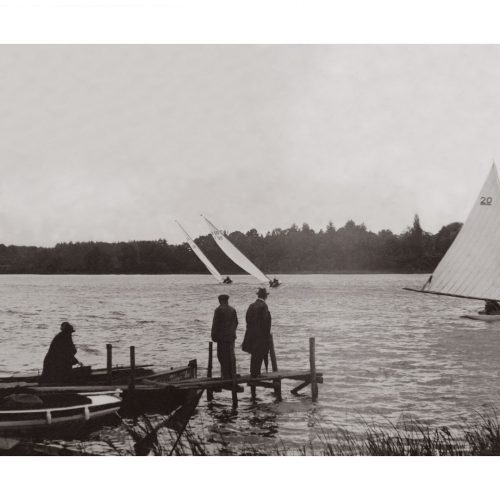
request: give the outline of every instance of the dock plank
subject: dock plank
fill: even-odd
[[[147,391],[154,391],[162,388],[189,389],[214,389],[223,388],[232,383],[232,379],[225,379],[204,377],[170,381],[154,381],[154,385],[149,381],[144,380],[136,385],[136,390]],[[251,377],[251,374],[238,376],[236,380],[237,384],[258,385],[260,384],[271,383],[285,379],[305,381],[310,380],[311,372],[306,370],[302,371],[281,370],[276,372],[269,372],[258,377]],[[118,384],[102,386],[98,385],[92,386],[31,386],[31,388],[38,392],[52,392],[73,391],[77,392],[108,391],[119,389],[126,391],[129,385],[122,385]],[[316,374],[318,384],[323,382],[323,377],[321,373]]]
[[[237,377],[237,384],[257,385],[264,383],[274,382],[285,379],[298,380],[302,380],[304,381],[310,378],[311,374],[309,371],[292,371],[289,370],[285,371],[270,372],[258,377],[251,377],[251,375],[244,375]],[[195,379],[188,379],[167,384],[179,389],[195,388],[199,389],[216,388],[225,386],[232,381],[218,378],[199,378]],[[318,384],[323,382],[322,374],[318,372],[317,377]]]

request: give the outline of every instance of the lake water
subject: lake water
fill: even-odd
[[[292,381],[283,383],[283,402],[276,403],[270,390],[258,388],[259,404],[251,403],[248,387],[239,397],[239,409],[232,412],[230,392],[216,393],[213,403],[207,403],[204,396],[191,424],[191,429],[214,443],[227,442],[233,448],[252,446],[271,450],[278,446],[295,447],[313,439],[324,425],[354,430],[361,420],[396,424],[404,413],[431,425],[448,425],[500,403],[500,324],[462,320],[459,315],[481,309],[482,302],[424,295],[403,291],[402,286],[421,286],[427,277],[416,275],[281,275],[284,286],[272,290],[268,302],[273,320],[273,332],[279,368],[308,369],[308,337],[316,337],[316,359],[318,370],[324,373],[324,383],[319,386],[319,400],[312,404],[309,387],[298,397],[291,395]],[[113,343],[114,363],[128,364],[128,345],[135,345],[137,364],[155,363],[159,367],[179,366],[196,357],[202,372],[207,363],[207,350],[213,313],[219,293],[228,293],[239,318],[237,353],[238,372],[248,373],[249,356],[241,351],[246,308],[255,299],[256,285],[249,276],[235,276],[233,286],[217,285],[210,276],[60,276],[0,275],[0,286],[3,305],[0,315],[0,374],[6,375],[40,368],[47,348],[62,321],[70,321],[76,328],[74,339],[80,360],[95,367],[105,367],[105,343]],[[126,434],[122,428],[104,430],[117,442]]]

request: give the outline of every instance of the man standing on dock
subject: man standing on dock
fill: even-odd
[[[267,357],[270,349],[271,341],[271,315],[265,300],[269,295],[266,288],[259,288],[257,295],[257,300],[249,306],[246,315],[247,328],[242,346],[243,351],[251,354],[250,371],[252,377],[260,376],[262,363]]]
[[[221,379],[232,379],[232,367],[234,347],[234,342],[236,338],[236,330],[238,323],[237,314],[234,308],[228,305],[229,295],[223,294],[218,296],[219,304],[214,313],[211,334],[212,340],[217,343],[217,356],[221,366]]]

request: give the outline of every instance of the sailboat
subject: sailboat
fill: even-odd
[[[493,304],[500,299],[500,182],[495,164],[493,164],[469,215],[459,233],[433,273],[421,289],[404,288],[409,290],[423,293],[480,300]],[[500,321],[500,314],[490,314],[482,312],[481,314],[467,314],[465,318],[487,321]]]
[[[268,277],[239,250],[229,241],[222,231],[218,229],[215,225],[204,216],[202,215],[209,227],[212,235],[218,245],[229,258],[240,267],[258,280],[262,284],[270,284],[276,282]]]
[[[222,277],[215,267],[206,256],[183,227],[178,221],[175,221],[180,228],[184,232],[187,241],[192,250],[203,263],[211,274],[219,283],[223,283],[223,279]]]

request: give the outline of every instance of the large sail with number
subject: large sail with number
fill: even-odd
[[[221,283],[223,282],[223,278],[207,257],[204,254],[187,232],[177,220],[176,222],[180,228],[184,232],[187,241],[193,251],[204,264],[209,271],[216,280]]]
[[[253,276],[261,283],[267,283],[271,280],[227,239],[223,232],[219,229],[205,217],[203,216],[209,227],[212,235],[218,245],[230,259],[240,267]]]
[[[469,215],[459,233],[431,276],[421,290],[411,290],[440,295],[445,295],[484,300],[500,300],[500,183],[496,167],[493,165]]]

